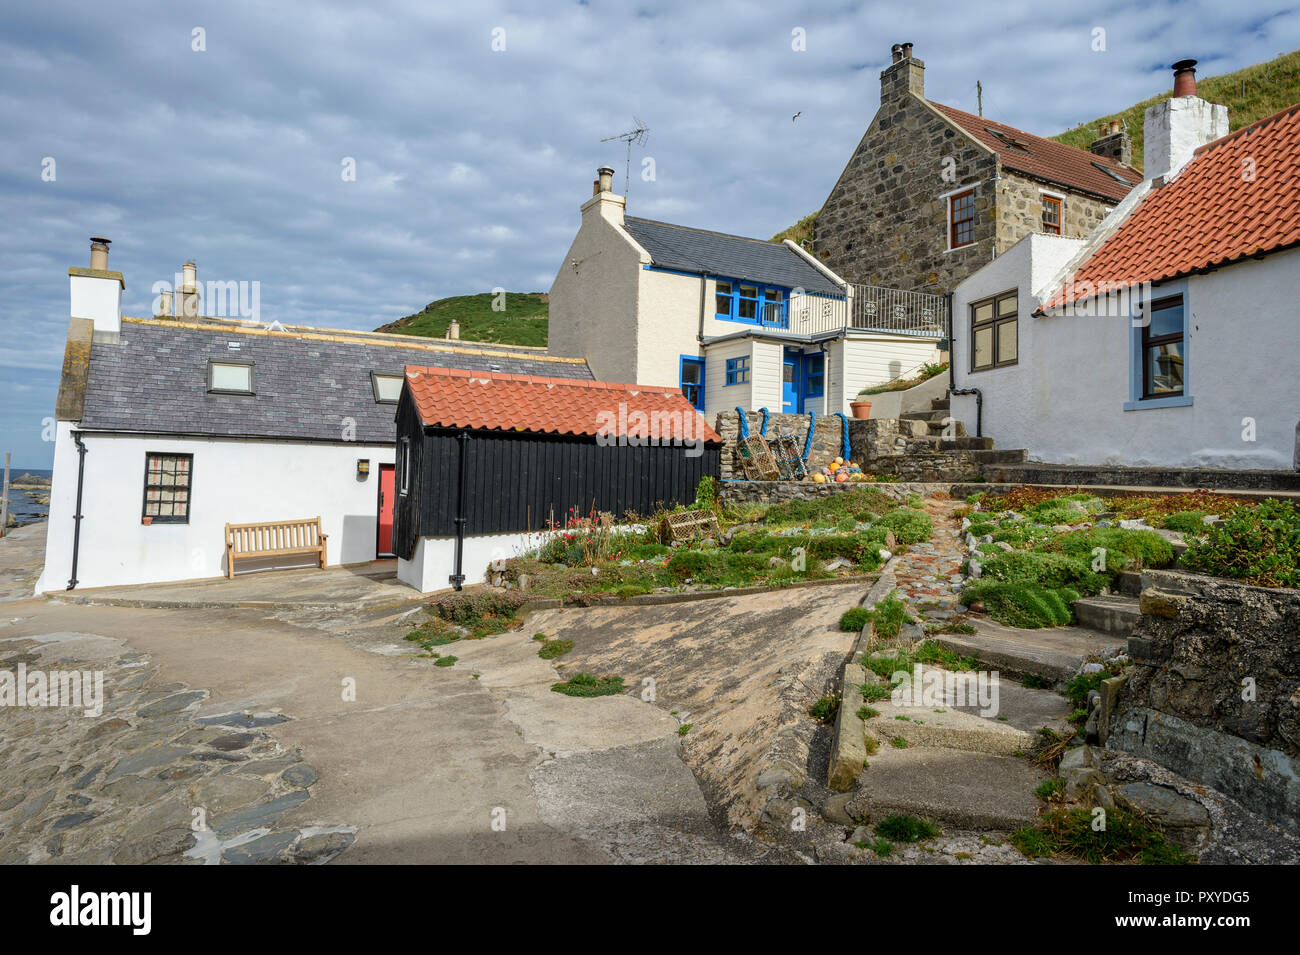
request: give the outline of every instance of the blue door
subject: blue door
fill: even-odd
[[[782,376],[782,409],[784,413],[795,414],[803,412],[800,383],[800,369],[802,356],[800,350],[786,348],[784,354]]]

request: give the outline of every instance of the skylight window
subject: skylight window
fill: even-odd
[[[403,375],[379,373],[371,371],[372,387],[376,403],[396,403],[400,397],[403,381]]]
[[[253,362],[229,361],[208,361],[208,392],[213,393],[254,395]]]
[[[1028,143],[1018,139],[1006,133],[989,127],[985,127],[985,131],[994,136],[1008,146],[1019,151],[1028,152]]]
[[[1092,165],[1099,170],[1114,179],[1114,180],[1127,186],[1133,185],[1129,180],[1114,170],[1100,163],[1093,161]]]

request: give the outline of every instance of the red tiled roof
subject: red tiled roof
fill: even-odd
[[[930,103],[944,116],[982,144],[997,153],[1004,167],[1069,187],[1100,195],[1118,202],[1143,178],[1136,170],[1107,158],[1028,133],[1013,127],[937,103]],[[1107,168],[1125,181],[1118,181],[1107,173]]]
[[[1072,283],[1056,293],[1047,309],[1090,296],[1087,289],[1115,287],[1165,280],[1300,243],[1300,104],[1295,105],[1202,147],[1170,183],[1148,195],[1108,239],[1075,272]],[[1246,169],[1253,169],[1253,179],[1244,178]]]
[[[677,388],[483,372],[446,368],[406,366],[406,380],[421,418],[426,426],[600,436],[628,436],[667,440],[721,440]]]

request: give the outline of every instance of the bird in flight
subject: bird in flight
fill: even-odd
[[[798,111],[793,117],[792,115],[792,122],[796,121],[802,114],[802,111]]]

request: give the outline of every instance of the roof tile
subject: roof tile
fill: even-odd
[[[579,435],[641,437],[666,441],[721,440],[677,388],[483,372],[460,369],[407,366],[407,385],[425,426]]]

